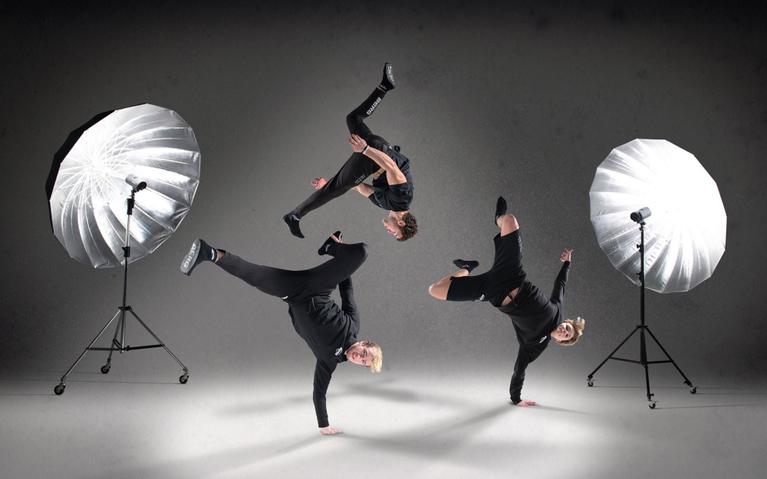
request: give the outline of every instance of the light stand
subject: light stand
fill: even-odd
[[[610,359],[638,364],[644,367],[648,407],[655,410],[656,404],[650,389],[648,364],[672,363],[677,370],[684,379],[684,384],[690,388],[690,393],[695,394],[697,389],[681,370],[645,323],[645,283],[644,252],[645,248],[644,235],[645,219],[650,216],[650,211],[647,207],[631,214],[631,219],[639,224],[640,234],[640,244],[636,245],[640,253],[640,270],[638,274],[640,281],[640,323],[587,377],[587,386],[594,387],[593,375]],[[640,361],[616,357],[614,355],[638,330],[640,334]],[[668,359],[657,361],[647,361],[645,331],[649,334]]]
[[[127,200],[127,219],[123,251],[124,278],[123,285],[122,305],[118,309],[117,313],[113,316],[86,347],[60,379],[60,383],[55,386],[54,391],[57,396],[63,394],[66,386],[66,378],[82,359],[88,350],[109,351],[107,362],[100,369],[103,374],[107,374],[111,367],[112,354],[116,351],[121,353],[133,350],[156,348],[162,347],[183,369],[183,373],[179,378],[180,384],[186,384],[189,378],[189,370],[179,359],[146,324],[135,312],[131,306],[127,305],[128,258],[130,257],[130,224],[135,202],[135,194],[146,187],[146,182],[135,184],[131,191],[131,195]],[[134,317],[145,330],[159,343],[139,346],[132,346],[126,345],[126,312]],[[93,347],[94,343],[99,340],[103,333],[119,316],[118,322],[113,339],[109,347]],[[117,340],[119,334],[121,340]]]

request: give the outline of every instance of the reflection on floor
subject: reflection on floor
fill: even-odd
[[[599,378],[594,388],[587,388],[582,377],[529,379],[526,392],[541,405],[527,409],[510,406],[505,397],[505,373],[457,374],[449,378],[389,374],[369,376],[339,370],[328,399],[331,423],[344,429],[344,435],[324,438],[317,433],[311,399],[311,376],[297,374],[217,380],[193,375],[187,386],[144,378],[74,374],[63,397],[52,396],[56,375],[31,375],[28,379],[0,378],[0,476],[11,478],[171,478],[336,477],[354,472],[366,477],[412,477],[647,478],[762,478],[766,464],[764,426],[767,422],[767,389],[764,384],[734,384],[713,380],[699,383],[698,394],[692,395],[674,379],[654,386],[659,405],[653,412],[647,407],[642,383],[630,378]]]

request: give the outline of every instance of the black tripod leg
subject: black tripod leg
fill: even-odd
[[[646,393],[649,407],[654,410],[655,406],[655,401],[651,398],[653,398],[653,394],[651,393],[649,381],[649,371],[647,359],[646,346],[646,341],[644,329],[647,328],[641,328],[640,335],[640,364],[644,367],[646,386]]]
[[[623,346],[639,328],[638,326],[609,354],[588,376],[589,383],[596,372]],[[591,385],[593,384],[588,384]]]
[[[671,362],[680,374],[684,379],[684,384],[691,388],[690,392],[695,394],[697,390],[695,386],[691,382],[669,354],[662,345],[652,332],[649,327],[645,327],[652,338],[666,356]]]
[[[183,369],[186,376],[188,376],[188,369],[179,359],[164,343],[140,318],[132,309],[129,311],[134,317],[152,336],[165,350]],[[186,382],[186,380],[181,380],[182,384]]]
[[[118,311],[105,325],[99,332],[95,337],[84,349],[75,361],[64,374],[61,378],[59,384],[54,389],[57,395],[62,394],[66,385],[65,381],[67,377],[70,373],[77,365],[82,359],[95,342],[101,337],[104,332],[120,314],[122,311]]]
[[[111,368],[111,362],[112,356],[114,351],[122,348],[122,345],[117,342],[117,337],[123,327],[124,323],[124,313],[118,322],[112,342],[110,344],[110,348],[106,364],[102,365],[101,369],[100,369],[103,374],[107,374]]]

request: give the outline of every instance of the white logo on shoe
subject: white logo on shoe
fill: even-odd
[[[191,248],[188,254],[185,258],[184,261],[183,266],[185,269],[189,268],[192,261],[192,258],[195,256],[197,247],[197,243],[194,243]]]
[[[335,352],[335,356],[339,356],[343,350],[343,349],[344,348],[341,347],[337,348]]]
[[[288,296],[285,296],[280,298],[283,300],[284,300],[288,298]]]

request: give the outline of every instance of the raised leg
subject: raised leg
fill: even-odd
[[[444,277],[429,286],[428,291],[430,295],[436,299],[443,300],[447,300],[447,296],[450,285],[453,278],[469,276],[469,271],[465,269],[460,269],[455,273]]]

